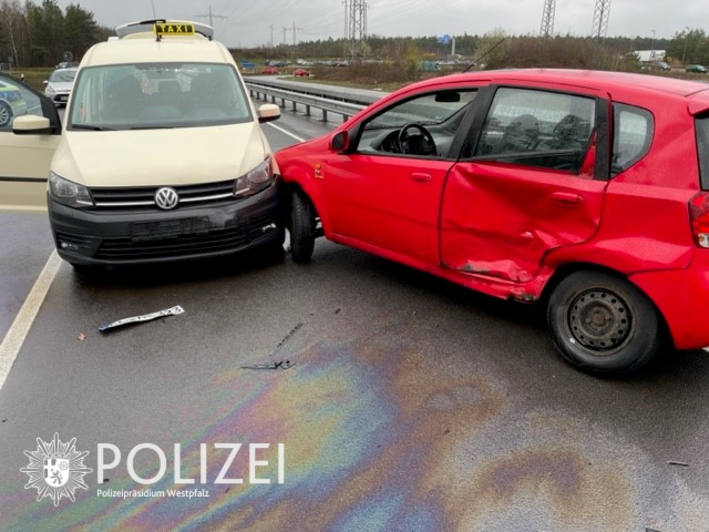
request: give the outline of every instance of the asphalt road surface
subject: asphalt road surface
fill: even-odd
[[[576,372],[558,358],[547,338],[538,309],[494,300],[385,260],[321,240],[310,265],[296,265],[288,258],[242,257],[215,262],[110,271],[96,278],[80,278],[65,263],[59,268],[0,394],[0,527],[9,530],[103,529],[386,530],[571,530],[686,531],[709,530],[709,356],[703,352],[671,354],[638,377],[605,381]],[[52,250],[45,214],[4,213],[0,215],[0,335],[5,334]],[[36,437],[49,441],[56,431],[65,442],[76,436],[76,449],[91,451],[84,464],[92,469],[74,503],[64,497],[56,509],[48,499],[35,502],[35,491],[24,489],[28,459],[22,451],[36,449]],[[145,489],[129,478],[125,457],[138,443],[158,444],[167,454],[167,475],[149,488],[155,491],[173,488],[173,444],[180,443],[183,476],[200,478],[200,443],[208,444],[208,484],[209,497],[182,498],[160,497],[116,498],[97,496],[97,489]],[[272,484],[250,484],[246,450],[238,454],[228,476],[245,477],[244,484],[214,485],[228,451],[212,449],[215,442],[269,443],[269,466],[259,470]],[[103,322],[165,308],[181,304],[186,313],[100,336],[96,327]],[[321,123],[288,113],[274,125],[303,139],[328,131]],[[97,443],[113,443],[123,452],[120,464],[97,479]],[[134,469],[146,478],[158,470],[155,454],[145,450],[137,455]],[[295,142],[294,138],[269,125],[263,127],[275,149]],[[275,444],[284,443],[284,484],[276,483]],[[282,361],[296,363],[291,369],[253,370],[241,366]]]

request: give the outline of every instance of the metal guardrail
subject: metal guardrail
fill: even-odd
[[[247,84],[251,83],[263,86],[303,93],[314,96],[319,96],[324,98],[362,105],[369,105],[388,94],[387,92],[316,83],[308,83],[301,81],[293,81],[263,77],[245,76],[244,80]]]
[[[246,85],[253,99],[268,101],[269,97],[272,103],[276,103],[280,99],[280,107],[286,108],[286,101],[291,103],[293,111],[297,111],[297,105],[299,104],[305,107],[305,115],[311,115],[311,109],[314,108],[321,110],[323,122],[328,120],[328,113],[338,114],[342,116],[344,121],[348,120],[350,117],[366,107],[366,105],[341,101],[311,94],[278,88],[268,85],[247,81]]]

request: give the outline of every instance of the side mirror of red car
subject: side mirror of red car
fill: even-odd
[[[331,139],[330,144],[330,149],[333,151],[340,152],[348,150],[350,140],[348,131],[340,131],[334,135]]]

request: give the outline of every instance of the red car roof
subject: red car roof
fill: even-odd
[[[502,70],[481,71],[445,76],[446,81],[459,82],[482,80],[500,81],[507,80],[532,81],[541,81],[554,83],[575,84],[599,90],[606,90],[612,93],[614,89],[631,90],[635,89],[639,92],[661,92],[682,97],[686,97],[700,92],[709,90],[709,84],[701,82],[649,75],[617,72],[563,69],[510,69]],[[417,83],[420,87],[440,82],[441,77]]]

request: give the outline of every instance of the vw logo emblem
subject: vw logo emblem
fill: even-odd
[[[179,197],[175,189],[168,187],[162,187],[156,191],[154,198],[156,204],[159,208],[164,210],[168,210],[172,209],[176,207],[179,201]]]

